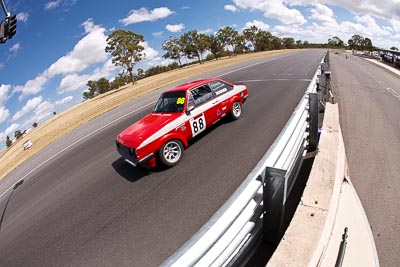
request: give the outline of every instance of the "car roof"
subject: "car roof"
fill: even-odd
[[[212,81],[221,80],[217,78],[207,78],[209,79],[205,79],[197,80],[193,81],[182,84],[170,89],[166,90],[165,92],[185,91],[195,88],[204,84],[208,83]]]

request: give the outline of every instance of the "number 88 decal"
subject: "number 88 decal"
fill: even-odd
[[[196,119],[192,119],[190,120],[190,124],[192,132],[192,135],[193,137],[199,134],[200,133],[205,130],[206,126],[206,121],[203,113],[201,116]]]

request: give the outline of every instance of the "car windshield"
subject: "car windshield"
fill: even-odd
[[[154,112],[183,112],[184,110],[184,105],[186,101],[186,92],[184,91],[179,91],[175,92],[167,92],[162,94],[156,104],[154,110]]]

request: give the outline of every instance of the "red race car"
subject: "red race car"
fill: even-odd
[[[184,148],[189,145],[188,141],[192,138],[196,136],[228,114],[235,120],[241,116],[242,110],[242,105],[246,100],[248,96],[248,89],[243,85],[235,85],[221,79],[216,78],[212,78],[186,83],[165,91],[158,100],[152,113],[127,128],[116,137],[116,143],[117,149],[121,156],[129,163],[134,166],[138,165],[149,168],[156,167],[157,157],[163,165],[170,166],[176,165],[181,160]]]

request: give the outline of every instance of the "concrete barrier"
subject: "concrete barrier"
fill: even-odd
[[[339,199],[341,185],[345,176],[347,175],[347,165],[343,140],[339,122],[339,118],[338,105],[327,103],[325,113],[322,131],[319,143],[319,151],[316,157],[306,186],[301,199],[294,216],[279,245],[272,257],[266,266],[318,266],[321,258],[324,254],[333,228]]]

